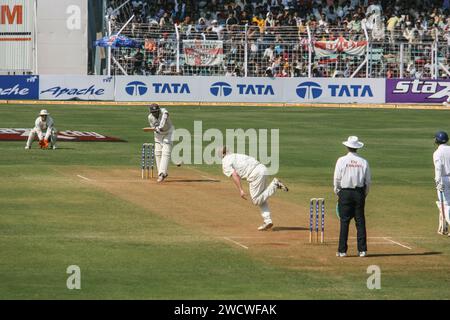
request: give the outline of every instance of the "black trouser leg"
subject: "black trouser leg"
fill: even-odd
[[[357,246],[359,252],[367,251],[367,240],[364,209],[365,205],[365,195],[363,191],[360,191],[355,200],[355,222],[357,230]]]
[[[338,202],[340,219],[340,234],[339,241],[338,252],[342,253],[346,253],[348,248],[347,243],[348,240],[349,226],[351,220],[354,216],[354,209],[353,202],[351,194],[348,190],[341,190],[339,193],[339,198]]]

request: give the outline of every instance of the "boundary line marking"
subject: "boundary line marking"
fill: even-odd
[[[81,175],[78,175],[76,176],[84,180],[88,181],[92,181],[92,179],[90,179]]]
[[[247,250],[249,249],[248,247],[238,242],[227,237],[223,237],[223,239],[227,240]]]

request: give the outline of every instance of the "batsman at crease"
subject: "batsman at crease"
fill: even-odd
[[[174,127],[169,116],[169,112],[165,108],[161,108],[158,104],[155,103],[150,105],[148,119],[151,130],[144,129],[144,131],[154,131],[155,152],[156,164],[158,175],[157,182],[163,182],[168,176],[168,166],[170,161],[173,142],[173,137]]]

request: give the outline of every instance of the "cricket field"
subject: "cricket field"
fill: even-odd
[[[335,108],[179,106],[168,107],[174,126],[192,131],[195,121],[202,121],[203,129],[279,129],[280,170],[277,176],[291,188],[289,192],[276,194],[270,201],[274,223],[274,231],[258,233],[257,228],[261,222],[258,208],[240,198],[232,182],[222,174],[220,165],[170,165],[168,181],[159,185],[153,180],[142,180],[140,176],[140,151],[143,142],[151,142],[152,136],[140,129],[148,125],[146,106],[70,105],[7,105],[0,105],[1,128],[30,128],[41,108],[49,109],[58,130],[92,131],[126,140],[118,143],[59,142],[57,150],[40,150],[36,141],[31,150],[24,150],[25,142],[0,141],[0,299],[450,299],[450,238],[437,235],[438,216],[432,157],[434,151],[433,136],[437,130],[450,130],[450,112],[443,110],[351,109]],[[335,212],[336,198],[331,185],[336,158],[347,153],[342,143],[350,135],[356,135],[366,144],[360,153],[371,165],[373,183],[366,205],[369,257],[356,258],[355,229],[352,222],[348,258],[335,258],[339,223]],[[324,197],[326,202],[325,244],[309,244],[309,198]],[[65,284],[70,275],[65,272],[70,265],[80,266],[81,274],[81,290],[69,290]],[[377,266],[381,272],[381,289],[368,290],[369,266]]]

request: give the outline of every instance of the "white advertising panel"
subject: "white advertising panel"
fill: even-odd
[[[88,4],[87,0],[37,0],[37,23],[38,71],[40,75],[46,74],[51,75],[59,74],[72,75],[86,75],[88,67]]]
[[[114,101],[114,77],[102,76],[70,76],[48,75],[39,76],[39,100],[101,100]]]
[[[290,103],[385,103],[385,79],[355,78],[351,79],[347,78],[285,78],[283,102]]]
[[[283,102],[283,80],[270,78],[247,78],[225,77],[193,77],[171,76],[140,76],[136,77],[120,76],[116,78],[116,91],[115,93],[116,101],[183,101],[190,102],[194,101],[207,102]]]

